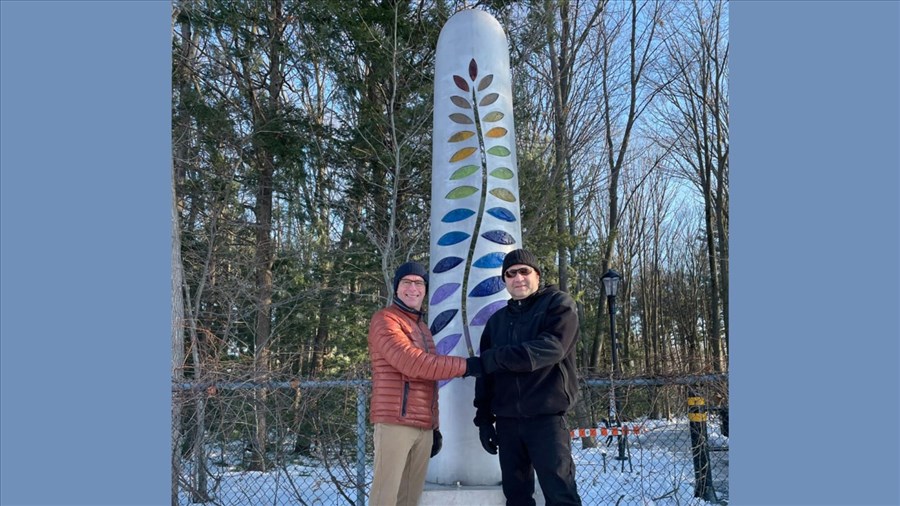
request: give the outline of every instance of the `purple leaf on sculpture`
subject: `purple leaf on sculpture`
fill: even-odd
[[[451,257],[446,257],[438,261],[434,268],[434,273],[436,274],[445,272],[450,270],[454,268],[464,261],[462,258],[453,256],[449,256]]]
[[[505,256],[505,252],[493,252],[483,256],[477,260],[472,264],[474,267],[483,268],[492,268],[501,267]]]
[[[493,230],[485,232],[485,233],[481,236],[488,240],[499,244],[508,245],[514,244],[516,242],[513,236],[506,232],[501,230]]]
[[[438,240],[437,244],[441,246],[447,246],[459,243],[470,237],[470,234],[464,232],[458,231],[453,231],[445,234]]]
[[[461,285],[458,283],[446,283],[435,290],[430,303],[431,305],[435,305],[441,302],[448,297],[454,293]]]
[[[470,63],[469,64],[469,74],[470,78],[474,81],[477,75],[477,64],[475,60],[476,59],[471,59]]]
[[[491,276],[493,277],[486,278],[473,288],[469,294],[472,297],[478,297],[489,296],[497,293],[506,288],[505,285],[500,276]]]
[[[454,74],[453,79],[457,87],[464,91],[468,92],[469,90],[469,86],[465,79],[460,76]]]
[[[491,315],[504,306],[508,304],[508,301],[504,300],[498,300],[487,305],[480,310],[478,312],[470,323],[470,326],[485,325]]]
[[[462,335],[463,334],[452,334],[445,337],[436,343],[436,348],[437,354],[442,355],[447,355],[454,349]]]
[[[432,335],[439,334],[441,330],[448,325],[458,312],[458,309],[451,309],[442,312],[436,316],[430,328]]]

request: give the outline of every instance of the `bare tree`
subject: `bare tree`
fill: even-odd
[[[629,160],[629,145],[639,118],[664,85],[648,86],[647,76],[658,57],[659,42],[657,35],[657,28],[662,15],[662,5],[656,1],[639,2],[632,0],[628,9],[609,16],[609,22],[604,24],[594,52],[601,63],[602,73],[601,88],[604,114],[605,144],[608,166],[608,201],[607,228],[601,253],[602,263],[601,272],[609,268],[619,232],[619,182],[622,172]],[[600,335],[595,335],[593,343],[589,367],[596,368],[599,359]],[[624,61],[615,58],[619,40],[627,36]]]
[[[724,334],[726,348],[728,336],[727,324],[728,306],[728,158],[729,153],[727,72],[728,54],[727,32],[725,26],[727,4],[719,2],[696,2],[683,6],[681,23],[673,27],[666,45],[671,71],[670,78],[676,84],[667,89],[666,95],[668,107],[662,116],[670,131],[669,141],[676,156],[673,162],[675,170],[694,183],[702,197],[704,209],[704,227],[710,282],[709,288],[710,304],[709,313],[712,366],[715,371],[722,371],[725,366],[725,351],[720,337]]]

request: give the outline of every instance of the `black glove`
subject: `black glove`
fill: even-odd
[[[497,438],[497,434],[494,425],[490,424],[479,426],[479,435],[482,446],[489,454],[497,454],[498,449]]]
[[[442,447],[442,435],[438,429],[433,429],[433,442],[431,450],[430,457],[432,458],[437,455],[440,451]]]
[[[466,358],[466,370],[463,377],[473,376],[477,378],[483,376],[483,365],[480,357],[472,357]]]

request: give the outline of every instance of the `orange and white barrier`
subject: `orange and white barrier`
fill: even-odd
[[[593,429],[575,429],[571,431],[571,438],[582,437],[603,437],[636,434],[640,434],[640,427],[634,424],[633,426],[592,428]]]

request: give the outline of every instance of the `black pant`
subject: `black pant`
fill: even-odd
[[[502,479],[502,487],[508,506],[534,506],[534,475],[537,475],[547,506],[581,505],[581,500],[576,489],[574,463],[571,456],[570,432],[566,427],[564,415],[551,415],[528,418],[497,418],[496,426],[499,448],[499,457]]]

